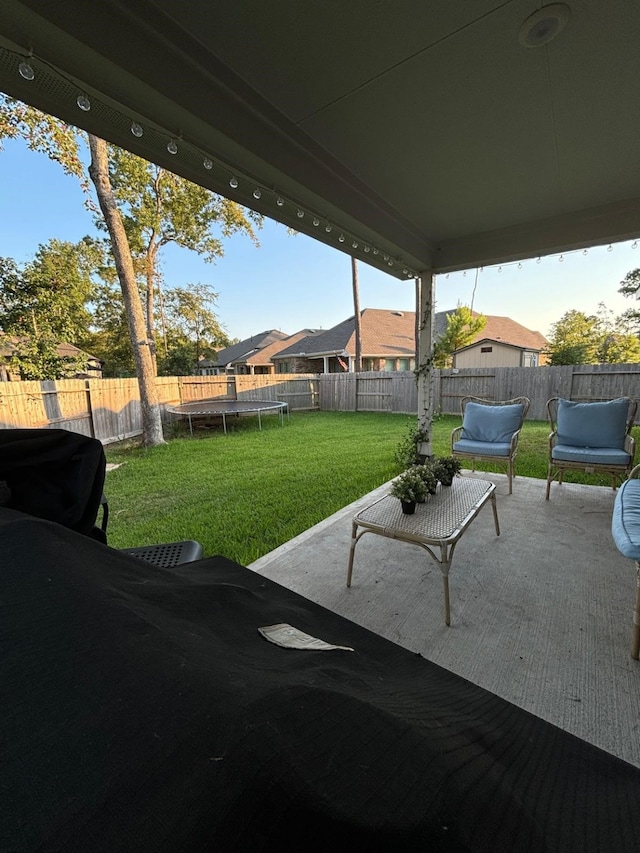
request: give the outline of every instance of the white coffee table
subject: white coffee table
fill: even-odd
[[[451,487],[438,486],[438,492],[422,504],[418,504],[413,515],[403,514],[399,500],[389,495],[384,496],[357,513],[353,520],[347,580],[347,587],[351,586],[355,548],[357,543],[365,533],[373,533],[422,547],[439,564],[443,579],[446,625],[450,625],[450,605],[448,577],[456,544],[486,503],[490,501],[492,505],[496,534],[500,535],[494,483],[484,480],[466,477],[455,477]]]

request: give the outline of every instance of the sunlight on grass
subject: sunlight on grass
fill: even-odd
[[[399,474],[393,457],[411,419],[405,414],[307,412],[295,414],[281,427],[277,419],[264,419],[262,432],[247,420],[235,424],[227,436],[216,430],[197,430],[193,436],[173,437],[163,446],[144,450],[132,441],[105,447],[107,461],[121,466],[108,472],[105,489],[110,507],[109,544],[117,548],[194,538],[203,544],[206,556],[221,554],[246,565]],[[548,423],[525,422],[515,469],[520,475],[546,479]],[[461,422],[456,416],[439,416],[433,424],[434,455],[449,455],[451,430]],[[566,482],[608,483],[596,478],[574,473]],[[492,470],[491,465],[478,464],[477,470]]]

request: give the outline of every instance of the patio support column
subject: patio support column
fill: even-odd
[[[325,355],[324,357],[323,355],[323,372],[328,374],[329,370],[329,357]]]
[[[422,457],[432,457],[432,425],[434,409],[433,388],[433,374],[434,316],[435,278],[431,270],[424,270],[416,281],[416,315],[418,319],[417,334],[416,368],[418,399],[418,427],[422,439],[417,446]]]

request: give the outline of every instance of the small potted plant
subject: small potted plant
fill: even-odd
[[[437,473],[433,463],[428,460],[423,464],[415,466],[426,487],[427,494],[432,495],[436,495],[438,479]]]
[[[460,460],[452,456],[442,457],[435,460],[433,464],[433,469],[436,477],[443,486],[451,486],[453,479],[460,471],[462,466]]]
[[[391,484],[390,494],[401,501],[402,511],[406,514],[414,514],[416,503],[425,501],[428,494],[428,490],[423,478],[418,470],[422,466],[412,466],[397,477]]]

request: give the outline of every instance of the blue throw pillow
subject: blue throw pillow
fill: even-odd
[[[492,443],[498,442],[509,443],[513,434],[521,427],[524,408],[522,404],[512,404],[501,406],[492,406],[469,402],[465,407],[461,439]]]
[[[623,397],[614,400],[603,402],[581,403],[560,399],[558,403],[557,424],[557,443],[571,446],[601,448],[605,447],[623,449],[629,405],[628,400]]]

